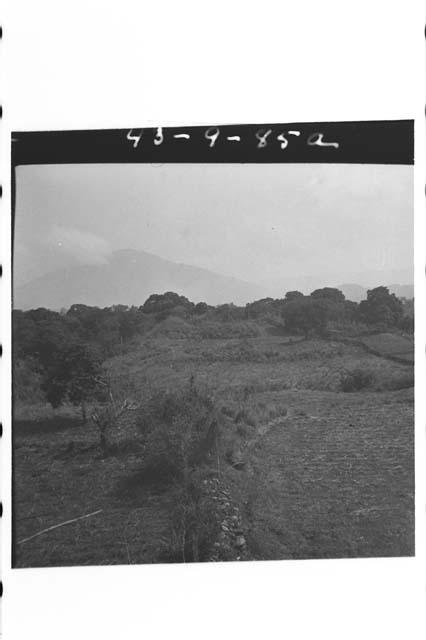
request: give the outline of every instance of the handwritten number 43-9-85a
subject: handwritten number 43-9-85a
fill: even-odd
[[[280,143],[280,148],[283,150],[287,148],[292,137],[299,137],[301,132],[297,130],[289,130],[281,133],[275,137],[271,129],[260,129],[254,134],[257,141],[256,147],[260,149],[264,148],[275,139]],[[339,142],[324,141],[324,134],[320,132],[315,132],[308,137],[306,144],[310,146],[329,147],[339,149]],[[214,147],[221,133],[219,127],[210,127],[204,132],[204,137],[208,143],[209,149]],[[127,132],[127,140],[132,143],[133,148],[137,149],[143,137],[143,129],[136,133],[132,129]],[[162,127],[158,127],[153,142],[156,147],[164,143],[164,137]],[[171,136],[177,140],[190,140],[191,136],[187,133],[178,133]],[[241,142],[241,136],[237,135],[226,136],[226,142],[235,143]]]

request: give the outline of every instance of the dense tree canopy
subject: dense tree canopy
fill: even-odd
[[[323,332],[326,328],[328,316],[327,307],[322,300],[317,300],[307,297],[298,297],[284,304],[282,311],[285,328],[289,331],[303,332],[307,336],[312,331]]]
[[[200,302],[196,304],[194,308],[194,313],[197,315],[202,315],[206,313],[211,307],[204,302]]]
[[[329,300],[329,301],[337,303],[345,301],[345,297],[343,293],[339,289],[330,287],[323,288],[317,289],[310,294],[312,298]]]
[[[146,301],[143,306],[144,313],[160,313],[169,312],[177,307],[181,307],[190,313],[193,310],[195,305],[185,297],[173,292],[167,292],[163,294],[152,294]]]
[[[98,352],[92,346],[79,342],[63,345],[57,354],[56,360],[47,368],[42,387],[46,394],[47,399],[55,408],[67,400],[76,405],[81,405],[83,409],[83,416],[85,420],[85,403],[92,395],[98,384],[101,373],[101,359]]]
[[[285,300],[287,301],[291,301],[298,298],[302,298],[304,297],[303,293],[300,292],[296,290],[292,291],[288,291],[285,295]]]
[[[277,311],[281,302],[270,297],[262,299],[246,304],[246,317],[249,319],[253,319],[269,315]]]
[[[368,325],[380,325],[385,327],[389,327],[397,325],[401,322],[404,314],[404,308],[402,302],[395,295],[390,293],[387,287],[381,286],[367,291],[367,299],[361,302],[359,306],[360,316]]]

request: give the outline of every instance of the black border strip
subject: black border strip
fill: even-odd
[[[16,132],[12,134],[12,165],[87,163],[340,163],[381,164],[414,164],[414,120],[393,121],[367,121],[299,123],[244,125],[221,125],[186,127],[147,128],[61,131]]]

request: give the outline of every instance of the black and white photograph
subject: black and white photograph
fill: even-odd
[[[71,566],[401,557],[414,555],[414,219],[412,157],[381,162],[365,148],[363,160],[338,160],[346,140],[317,132],[259,125],[252,130],[250,161],[234,156],[248,130],[224,133],[217,127],[204,128],[202,160],[180,160],[192,143],[187,131],[154,129],[149,140],[154,153],[160,153],[162,144],[174,149],[172,162],[157,155],[147,161],[75,160],[16,162],[14,177],[13,290],[13,562],[14,568]],[[148,142],[148,133],[136,129],[122,133],[126,152],[137,154]],[[293,160],[268,160],[268,147],[282,154],[303,139],[309,154]],[[230,160],[210,161],[207,154],[226,142]],[[14,141],[19,156],[19,133]]]
[[[399,0],[214,1],[84,0],[6,0],[0,23],[1,86],[0,113],[0,636],[6,640],[166,639],[423,640],[426,562],[426,375],[425,218],[424,6]]]

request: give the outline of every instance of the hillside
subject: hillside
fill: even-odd
[[[102,307],[114,304],[141,305],[154,292],[162,292],[171,290],[196,302],[205,301],[214,305],[229,302],[240,304],[262,297],[262,289],[257,285],[188,265],[175,263],[142,251],[125,250],[114,252],[106,263],[98,265],[82,265],[50,272],[14,290],[14,307],[21,309],[44,307],[58,310],[76,303]]]

